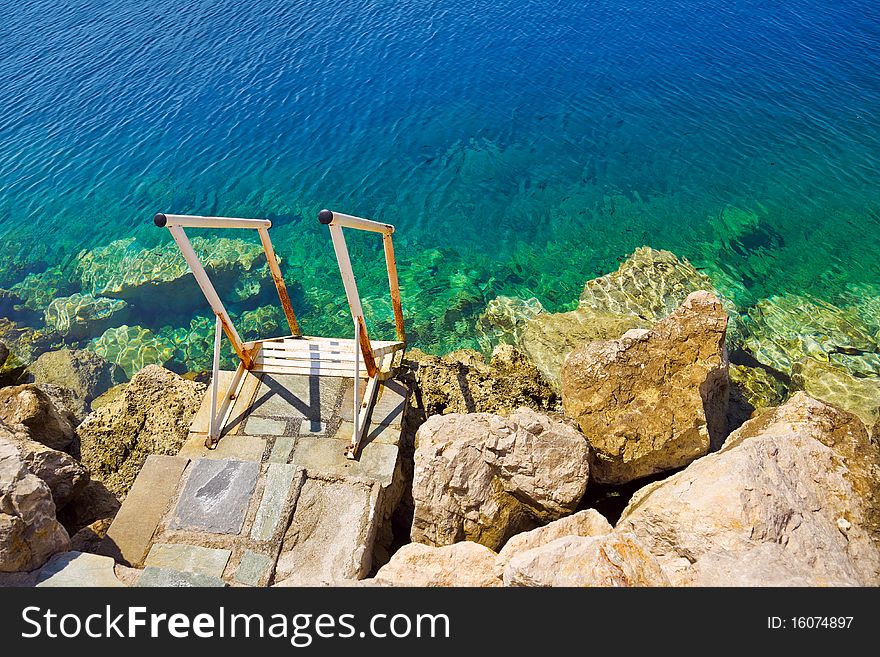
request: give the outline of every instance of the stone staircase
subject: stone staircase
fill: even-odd
[[[300,375],[248,374],[234,405],[219,445],[214,451],[204,448],[210,414],[210,390],[191,425],[189,437],[177,456],[149,456],[102,543],[100,551],[120,563],[138,569],[137,586],[266,586],[271,582],[294,586],[321,585],[364,578],[369,572],[378,529],[390,514],[403,492],[398,454],[407,388],[392,378],[382,383],[358,460],[345,459],[344,452],[352,434],[353,378]],[[91,555],[83,555],[52,567],[39,585],[68,585],[77,579],[77,569],[93,572],[102,568]],[[227,381],[232,372],[220,373]]]

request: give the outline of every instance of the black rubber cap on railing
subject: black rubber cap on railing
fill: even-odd
[[[161,213],[157,213],[153,219],[156,226],[161,228],[166,226],[167,222],[167,218],[165,214]]]
[[[320,223],[325,225],[329,225],[333,219],[333,214],[329,209],[324,209],[319,212],[318,217]]]

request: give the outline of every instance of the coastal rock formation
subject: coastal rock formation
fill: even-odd
[[[103,297],[95,297],[89,294],[76,293],[70,296],[56,298],[50,302],[45,311],[45,324],[66,339],[73,341],[81,340],[101,333],[112,326],[123,324],[128,316],[128,305],[125,301]]]
[[[495,350],[489,363],[485,363],[484,357],[479,352],[468,350],[453,352],[442,357],[435,357],[414,349],[408,350],[405,362],[413,372],[416,387],[415,400],[425,417],[438,414],[453,413],[488,412],[506,414],[523,405],[538,410],[553,410],[557,405],[557,397],[532,363],[520,352],[510,345],[499,345]]]
[[[522,299],[501,295],[489,301],[485,309],[477,319],[475,330],[481,349],[489,351],[499,344],[517,344],[528,320],[543,312],[543,306],[537,298]]]
[[[81,441],[82,462],[89,468],[93,478],[103,482],[109,490],[120,497],[124,497],[149,454],[175,455],[185,441],[191,420],[201,403],[205,385],[187,380],[158,366],[151,365],[138,372],[126,386],[121,396],[88,416],[78,428]]]
[[[15,572],[35,569],[40,566],[54,553],[67,550],[69,546],[69,536],[55,518],[55,507],[49,487],[29,470],[22,458],[15,442],[0,438],[0,572]]]
[[[764,298],[753,308],[748,311],[744,348],[760,362],[780,372],[791,376],[794,364],[806,358],[837,364],[856,376],[880,377],[880,342],[870,329],[852,309],[842,309],[817,299],[793,295]]]
[[[66,414],[58,409],[47,394],[35,385],[25,384],[0,389],[0,421],[21,430],[30,439],[57,450],[66,450],[71,444],[75,436],[74,428]]]
[[[125,381],[125,373],[118,365],[111,363],[92,351],[63,349],[58,351],[52,351],[41,354],[27,369],[28,378],[37,385],[45,384],[59,387],[70,392],[79,407],[88,413],[92,401],[111,387]],[[83,419],[83,414],[78,419]]]
[[[856,415],[870,428],[880,419],[880,378],[857,378],[838,366],[812,359],[805,359],[793,365],[793,383],[812,397],[835,405]]]
[[[615,532],[592,537],[570,536],[557,539],[535,548],[514,554],[504,567],[503,580],[505,586],[549,587],[554,586],[581,587],[668,586],[670,582],[663,572],[657,560],[636,537],[627,533]]]
[[[648,485],[634,495],[614,532],[633,532],[657,558],[673,585],[737,586],[741,585],[784,586],[878,585],[880,581],[880,485],[880,445],[871,442],[861,421],[855,416],[798,392],[784,405],[749,421],[731,435],[720,452],[704,457],[668,479]]]
[[[611,532],[613,528],[604,516],[594,509],[587,509],[552,522],[544,526],[512,536],[506,543],[498,555],[500,562],[506,562],[516,554],[545,545],[557,539],[572,536],[588,537],[605,535]]]
[[[587,282],[581,295],[578,309],[567,313],[541,314],[526,323],[520,343],[522,349],[536,364],[545,377],[558,389],[561,384],[561,370],[564,359],[573,349],[587,342],[616,339],[632,328],[645,328],[665,317],[681,304],[690,293],[702,290],[717,293],[711,281],[686,261],[681,261],[671,252],[641,246],[619,266],[616,271]],[[738,311],[733,305],[722,298],[721,302],[733,320],[728,333],[738,333]]]
[[[500,548],[511,535],[571,513],[585,492],[589,474],[587,442],[573,427],[527,408],[519,408],[507,418],[485,413],[432,416],[419,429],[416,436],[415,466],[412,490],[414,513],[411,536],[414,541],[437,546],[468,540],[480,543],[494,550]]]
[[[128,377],[149,365],[164,365],[170,363],[174,358],[174,350],[172,345],[158,337],[148,329],[138,326],[131,326],[123,325],[119,327],[109,329],[90,343],[90,349],[108,361],[121,367]]]
[[[497,555],[487,547],[473,542],[466,541],[440,547],[433,547],[417,543],[410,543],[399,549],[368,583],[386,586],[427,587],[494,587],[502,585],[501,569],[496,562]]]
[[[577,420],[594,451],[593,476],[597,482],[618,484],[685,465],[708,452],[712,440],[720,441],[725,436],[728,395],[727,355],[724,344],[727,314],[717,297],[707,292],[694,292],[676,310],[649,330],[634,329],[618,340],[589,343],[573,351],[565,361],[562,379],[563,404],[567,415]]]
[[[172,241],[150,249],[140,248],[133,238],[113,242],[104,247],[81,252],[78,257],[77,270],[84,290],[93,295],[121,299],[135,305],[146,307],[156,304],[165,310],[172,306],[176,308],[192,308],[201,300],[201,294],[186,263]],[[247,299],[259,293],[261,282],[268,278],[264,252],[260,246],[240,239],[193,237],[190,242],[216,288],[233,290],[229,302]]]
[[[641,328],[649,326],[649,322],[635,315],[621,315],[602,311],[589,307],[582,307],[570,312],[560,313],[541,313],[526,323],[521,336],[519,346],[558,393],[561,387],[561,373],[564,360],[571,351],[585,343],[601,340],[616,339],[632,328]]]
[[[42,480],[49,488],[57,510],[62,508],[82,490],[89,481],[89,471],[72,457],[64,452],[52,449],[40,443],[27,439],[24,435],[15,433],[7,426],[0,424],[0,440],[14,443],[18,450],[20,458],[30,472]]]
[[[42,352],[49,350],[61,342],[61,337],[42,330],[36,330],[16,323],[0,315],[0,341],[6,346],[10,353],[0,374],[7,372],[14,368],[20,368],[19,373]]]

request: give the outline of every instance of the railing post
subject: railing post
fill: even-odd
[[[219,440],[220,427],[219,426],[220,419],[217,412],[217,403],[219,394],[220,360],[220,351],[223,328],[221,318],[216,315],[212,375],[210,426],[209,439],[212,444]]]
[[[360,422],[359,420],[360,402],[359,396],[360,360],[360,325],[356,321],[355,326],[355,338],[354,347],[355,351],[354,374],[354,386],[353,415],[354,431],[352,439],[353,446],[359,437],[358,431]]]

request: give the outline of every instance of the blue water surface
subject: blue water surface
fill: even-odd
[[[536,296],[550,311],[573,307],[585,279],[607,272],[640,244],[669,249],[703,269],[743,308],[773,294],[812,294],[829,300],[880,284],[880,4],[872,0],[496,0],[206,1],[178,0],[0,1],[0,288],[57,264],[72,272],[78,253],[133,235],[147,247],[170,239],[150,222],[156,211],[273,218],[273,238],[305,326],[310,333],[350,331],[327,231],[314,218],[323,206],[395,224],[403,291],[414,343],[435,351],[469,345],[472,322],[495,295]],[[387,315],[380,245],[367,236],[350,239],[367,306]],[[153,329],[187,323],[156,308],[139,319]]]

